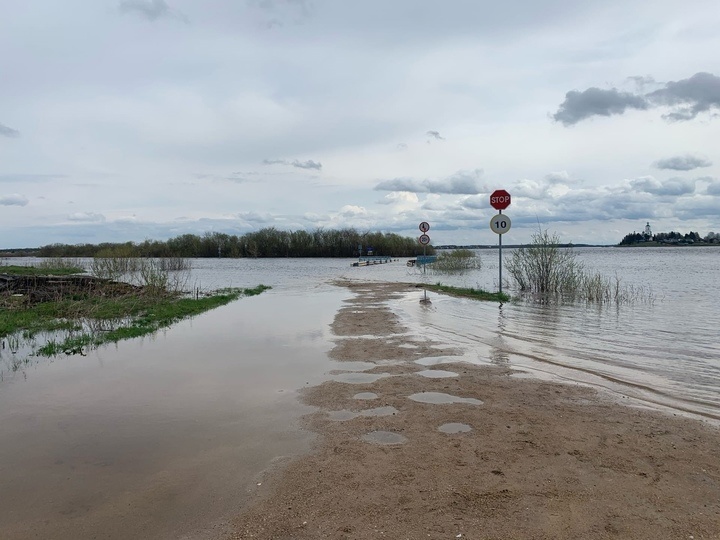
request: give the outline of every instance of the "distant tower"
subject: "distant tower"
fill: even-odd
[[[647,223],[644,230],[644,235],[646,240],[651,240],[652,238],[652,231],[649,222],[647,222]]]

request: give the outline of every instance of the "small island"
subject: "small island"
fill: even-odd
[[[626,235],[618,245],[621,246],[642,246],[646,247],[657,246],[687,246],[691,245],[710,246],[708,245],[720,246],[720,234],[714,232],[710,232],[703,237],[697,232],[682,233],[673,231],[669,232],[653,233],[649,222],[648,221],[642,233],[634,232]]]

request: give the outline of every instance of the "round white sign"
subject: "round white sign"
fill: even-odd
[[[425,245],[429,244],[430,242],[430,238],[428,235],[424,234],[420,236],[418,240],[420,244]]]
[[[490,222],[490,226],[491,230],[497,234],[501,235],[506,233],[510,230],[511,226],[511,220],[507,215],[503,214],[497,214],[492,218]]]

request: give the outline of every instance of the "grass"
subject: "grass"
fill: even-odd
[[[436,284],[430,284],[425,286],[427,289],[454,296],[471,298],[478,300],[487,301],[506,302],[510,300],[510,296],[504,293],[493,293],[485,291],[481,289],[456,287],[441,284],[440,282]]]
[[[59,266],[45,267],[41,266],[37,267],[31,266],[17,266],[9,265],[7,266],[0,266],[0,273],[4,274],[28,276],[47,276],[45,275],[62,276],[80,274],[84,273],[84,269],[82,267],[74,266]]]
[[[112,343],[153,333],[162,328],[167,327],[180,320],[197,315],[204,312],[226,304],[243,296],[255,295],[269,288],[262,285],[252,289],[226,289],[219,293],[197,299],[185,298],[155,301],[150,305],[141,307],[136,304],[127,306],[115,306],[104,313],[104,319],[113,318],[108,315],[112,312],[124,311],[122,316],[129,319],[123,324],[114,329],[100,333],[83,333],[77,336],[70,336],[60,342],[51,339],[46,345],[38,349],[37,354],[43,356],[52,356],[61,352],[65,354],[74,354],[88,347],[94,348],[106,343]]]
[[[31,338],[41,332],[59,332],[67,334],[64,338],[48,340],[46,344],[34,351],[36,355],[47,356],[82,353],[85,349],[153,333],[176,322],[229,303],[243,296],[253,296],[271,288],[263,285],[252,288],[239,288],[223,289],[199,298],[188,298],[171,295],[164,296],[135,294],[113,297],[82,295],[57,301],[44,302],[20,309],[5,309],[0,312],[0,339],[21,333],[26,338]],[[102,331],[90,331],[93,326],[107,327]],[[100,320],[111,324],[96,325]]]

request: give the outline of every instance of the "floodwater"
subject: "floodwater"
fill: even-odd
[[[150,339],[128,341],[83,356],[59,357],[51,361],[42,359],[0,382],[0,538],[5,540],[31,538],[74,539],[83,538],[205,538],[219,532],[225,518],[237,510],[255,486],[259,473],[284,457],[308,450],[312,435],[297,428],[298,417],[312,410],[297,403],[297,389],[323,381],[326,372],[339,366],[326,358],[330,345],[329,325],[346,292],[329,288],[311,295],[267,294],[238,301],[178,325]]]
[[[87,354],[20,362],[9,346],[0,350],[0,539],[150,538],[212,538],[261,482],[261,473],[279,461],[309,449],[313,435],[298,428],[298,418],[311,410],[299,404],[297,390],[326,380],[365,381],[368,367],[329,361],[327,353],[333,345],[329,325],[349,293],[328,283],[337,278],[460,285],[496,289],[497,251],[479,251],[484,268],[461,276],[435,276],[399,262],[353,269],[348,259],[196,260],[189,286],[207,290],[220,287],[270,285],[273,289],[178,324],[154,336],[119,343]],[[418,365],[429,367],[460,360],[477,364],[500,365],[539,377],[595,385],[634,402],[711,419],[720,419],[720,289],[717,285],[720,248],[578,249],[578,256],[590,268],[651,292],[655,300],[618,306],[552,305],[529,302],[486,303],[428,293],[431,304],[421,304],[422,292],[414,289],[392,304],[411,334],[463,349],[463,356],[420,359]],[[370,436],[367,441],[387,444],[383,434]]]

